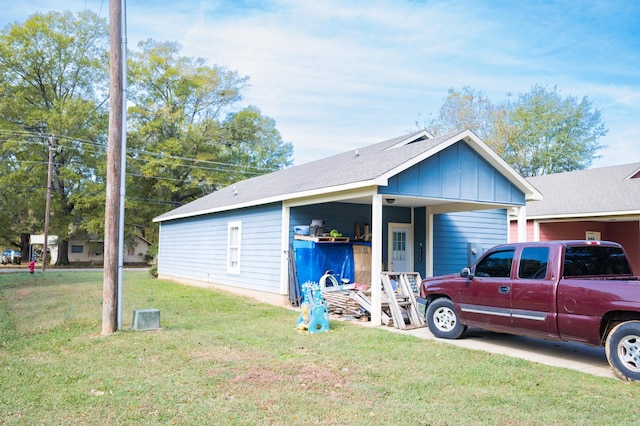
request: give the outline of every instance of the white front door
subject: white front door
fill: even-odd
[[[411,232],[411,224],[391,223],[389,225],[389,252],[388,256],[389,262],[389,271],[398,272],[412,272],[413,265],[412,258],[412,253],[411,249],[412,245]]]

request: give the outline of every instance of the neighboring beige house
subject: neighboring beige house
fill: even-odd
[[[104,240],[85,237],[82,238],[78,237],[72,237],[69,242],[68,249],[68,258],[70,262],[97,263],[102,263],[104,258]],[[124,259],[124,263],[142,263],[146,262],[145,257],[152,243],[140,236],[134,236],[134,245],[129,248],[125,247]],[[48,241],[48,248],[50,259],[50,263],[55,263],[58,258],[58,236],[49,236]],[[44,241],[44,235],[31,235],[31,242],[32,250],[41,249]]]

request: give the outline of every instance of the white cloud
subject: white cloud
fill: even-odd
[[[615,0],[606,4],[568,1],[503,3],[482,0],[457,2],[455,7],[444,1],[361,0],[339,1],[253,0],[155,2],[138,0],[127,4],[129,47],[135,50],[137,41],[148,38],[182,43],[184,56],[197,56],[250,77],[251,86],[245,94],[245,104],[252,103],[274,119],[284,139],[294,143],[297,164],[402,134],[418,119],[437,112],[450,87],[472,86],[497,101],[505,98],[507,93],[527,92],[534,84],[557,86],[564,95],[588,96],[602,112],[610,132],[603,142],[610,146],[601,162],[640,161],[640,151],[628,145],[638,138],[640,76],[637,65],[640,60],[640,35],[633,23],[640,9],[634,2]],[[18,2],[11,3],[7,17],[23,20],[34,11],[51,9],[50,1],[32,0],[28,6]],[[85,6],[107,17],[108,0],[66,0],[67,9],[78,10]]]

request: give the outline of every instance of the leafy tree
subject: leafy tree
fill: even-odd
[[[607,133],[598,110],[592,108],[591,102],[585,97],[581,100],[571,96],[563,98],[555,87],[551,90],[535,85],[530,92],[521,95],[513,102],[508,104],[509,121],[503,121],[494,128],[494,135],[502,135],[499,140],[495,139],[500,145],[503,158],[524,176],[534,176],[588,168],[597,157],[596,153],[605,147],[598,143],[598,139]]]
[[[292,164],[291,158],[293,153],[293,146],[289,143],[284,143],[273,119],[262,115],[261,111],[256,106],[250,106],[238,112],[229,114],[225,119],[222,125],[226,137],[222,153],[224,162],[229,165],[231,172],[227,173],[223,181],[229,183],[282,168]]]
[[[109,36],[107,23],[91,12],[85,11],[77,14],[53,12],[33,15],[23,24],[10,24],[0,34],[0,188],[0,236],[14,246],[22,245],[24,255],[28,256],[28,235],[43,231],[49,147],[51,142],[53,159],[50,235],[60,235],[58,264],[67,264],[68,242],[71,235],[103,233],[104,221],[106,155],[108,112],[108,48]],[[249,79],[218,66],[208,67],[204,60],[181,57],[179,45],[148,40],[139,44],[140,52],[130,55],[129,118],[125,236],[134,234],[133,229],[154,232],[150,219],[161,213],[213,191],[236,180],[275,170],[291,164],[292,145],[283,142],[274,121],[252,106],[232,113]]]
[[[222,67],[206,65],[204,60],[179,56],[180,46],[176,43],[147,40],[139,44],[140,52],[132,54],[129,66],[130,86],[130,100],[134,105],[129,108],[130,130],[128,138],[129,156],[127,194],[127,212],[136,212],[127,216],[137,218],[138,226],[146,228],[147,232],[155,232],[148,227],[153,217],[207,194],[238,179],[271,171],[290,164],[291,146],[283,143],[272,119],[262,116],[257,108],[252,107],[224,116],[241,98],[241,92],[246,87],[248,79]]]
[[[441,135],[460,130],[467,129],[473,130],[479,137],[485,141],[490,140],[494,119],[495,107],[486,95],[480,91],[475,90],[466,85],[461,91],[457,91],[451,87],[448,91],[448,95],[439,112],[436,118],[431,119],[427,128],[435,135]]]
[[[37,232],[43,229],[49,143],[53,144],[53,162],[50,234],[60,236],[58,264],[67,264],[68,240],[75,228],[82,225],[83,217],[77,214],[76,201],[84,197],[94,183],[102,181],[97,168],[104,156],[106,140],[104,136],[108,115],[105,106],[108,79],[107,68],[108,27],[106,21],[88,10],[76,14],[55,12],[33,14],[24,24],[10,24],[0,34],[0,128],[5,136],[0,150],[1,183],[13,189],[11,193],[3,193],[3,203],[19,212],[19,220],[13,222],[10,234],[14,235]],[[3,208],[3,222],[7,222],[7,214]]]
[[[428,122],[433,134],[439,135],[468,128],[475,132],[497,153],[521,174],[526,177],[588,168],[597,157],[597,152],[605,147],[597,142],[607,131],[602,121],[600,113],[585,96],[582,100],[570,96],[563,98],[557,88],[550,89],[535,85],[529,92],[520,95],[514,100],[509,99],[494,105],[484,94],[465,86],[460,92],[451,89],[437,117]]]

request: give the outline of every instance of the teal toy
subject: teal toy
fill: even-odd
[[[327,304],[322,295],[320,287],[317,283],[307,282],[302,285],[303,293],[303,300],[300,306],[301,312],[297,322],[296,329],[310,333],[317,333],[329,331],[329,313]]]

